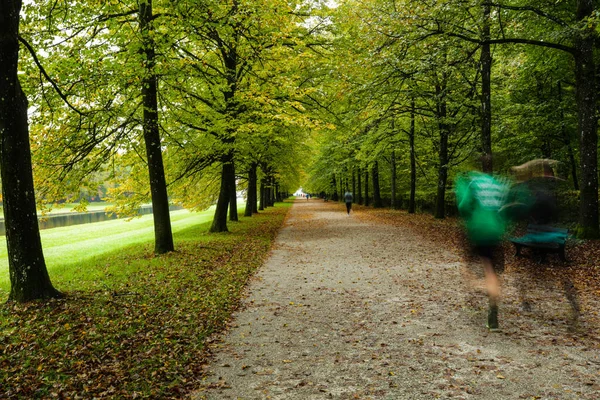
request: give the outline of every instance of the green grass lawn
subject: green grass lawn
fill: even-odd
[[[241,216],[240,221],[228,224],[229,233],[208,234],[213,212],[195,213],[179,211],[171,213],[176,251],[158,256],[153,254],[153,229],[150,215],[130,221],[119,220],[41,231],[51,280],[56,288],[67,295],[63,299],[25,303],[0,303],[0,398],[141,398],[180,399],[199,387],[207,358],[207,341],[213,333],[223,330],[233,311],[238,308],[241,295],[250,277],[263,262],[291,204],[286,201],[249,218]],[[6,265],[2,268],[4,291],[8,290]]]
[[[121,219],[42,230],[41,235],[44,254],[48,270],[51,278],[60,275],[61,279],[70,280],[71,275],[76,276],[79,281],[83,275],[97,275],[98,271],[80,268],[82,265],[106,254],[136,245],[153,242],[154,232],[152,214],[129,220]],[[174,234],[196,225],[205,224],[213,219],[214,208],[201,212],[190,212],[186,210],[172,211],[171,216],[172,229]],[[0,237],[0,301],[7,299],[10,286],[6,244],[5,237]],[[243,215],[243,204],[240,209]]]

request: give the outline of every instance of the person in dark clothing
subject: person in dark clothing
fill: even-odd
[[[352,207],[353,197],[352,193],[348,191],[344,194],[344,200],[346,204],[347,213],[349,216]]]

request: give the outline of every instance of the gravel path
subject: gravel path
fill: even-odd
[[[558,299],[551,311],[559,315],[543,323],[540,318],[517,311],[515,304],[500,304],[501,333],[489,333],[485,328],[487,305],[485,295],[464,283],[463,268],[458,256],[406,229],[374,223],[360,210],[348,216],[342,203],[299,200],[293,206],[275,244],[270,257],[251,283],[243,307],[236,315],[226,335],[212,343],[214,358],[209,366],[204,389],[192,395],[193,399],[410,399],[456,398],[463,399],[600,399],[600,343],[594,335],[569,332],[560,315],[568,313],[568,302]],[[509,297],[514,291],[507,276],[504,295]]]

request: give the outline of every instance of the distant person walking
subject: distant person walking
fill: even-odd
[[[349,216],[352,207],[353,197],[352,193],[348,191],[344,193],[344,200],[346,204],[347,213]]]

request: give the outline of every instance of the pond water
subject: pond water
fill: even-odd
[[[102,210],[98,211],[78,212],[73,211],[64,213],[50,214],[43,217],[38,217],[39,229],[48,229],[67,226],[90,223],[99,222],[118,218],[116,214],[106,212]],[[139,215],[152,214],[152,205],[140,207]],[[5,223],[4,219],[0,219],[0,235],[5,235]]]

